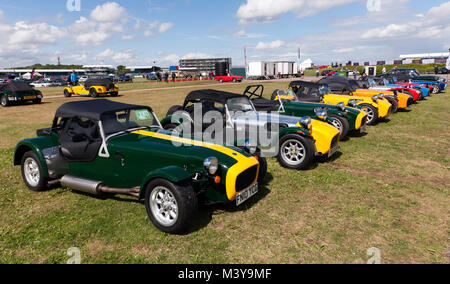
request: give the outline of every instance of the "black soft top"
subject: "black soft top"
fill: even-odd
[[[151,108],[146,106],[134,105],[127,104],[115,102],[109,100],[103,99],[97,99],[99,100],[82,101],[76,102],[72,102],[64,104],[56,111],[56,117],[61,118],[67,118],[78,117],[87,118],[98,121],[101,120],[102,116],[106,114],[115,113],[121,111],[141,109],[147,109],[152,112]]]
[[[24,82],[11,82],[13,81],[0,85],[0,91],[13,92],[33,92],[34,90],[28,83]]]
[[[241,98],[243,97],[247,98],[249,97],[239,94],[232,93],[221,91],[213,90],[207,89],[209,90],[199,90],[189,93],[185,100],[184,106],[191,102],[200,101],[207,101],[216,102],[224,104],[226,104],[229,99],[237,98]]]
[[[314,88],[312,87],[318,88],[327,84],[321,83],[317,83],[305,81],[297,80],[298,81],[293,81],[290,83],[290,87],[299,86],[307,87]]]
[[[89,88],[93,86],[103,86],[109,88],[113,88],[114,86],[114,84],[110,79],[106,78],[102,78],[98,79],[89,79],[84,83],[85,87],[85,88]]]

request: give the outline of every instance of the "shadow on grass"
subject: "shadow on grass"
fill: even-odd
[[[210,222],[211,222],[214,215],[220,214],[220,212],[235,213],[247,211],[257,204],[258,202],[262,200],[272,192],[268,187],[268,184],[273,180],[273,176],[268,172],[264,180],[264,181],[259,184],[259,192],[243,204],[241,206],[237,207],[234,202],[226,203],[220,203],[208,205],[199,205],[199,210],[196,218],[191,227],[184,235],[190,234],[200,230],[203,228],[207,227]]]

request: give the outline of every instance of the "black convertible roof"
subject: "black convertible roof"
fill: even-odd
[[[208,89],[206,90],[199,90],[189,93],[185,100],[185,106],[190,102],[196,101],[198,100],[202,101],[205,100],[214,102],[218,102],[224,104],[230,99],[235,98],[240,98],[244,97],[246,98],[248,97],[240,94],[231,93],[227,92]]]
[[[65,118],[79,117],[92,119],[95,120],[100,120],[103,114],[113,113],[121,111],[137,109],[148,109],[152,111],[150,107],[137,105],[133,105],[116,102],[104,99],[97,99],[99,100],[82,101],[76,102],[72,102],[64,104],[57,110],[55,115],[56,117]]]
[[[93,86],[103,86],[111,88],[114,87],[114,84],[110,79],[106,78],[101,78],[97,79],[88,79],[84,84],[86,88],[89,88]]]
[[[0,85],[0,91],[15,92],[33,92],[34,89],[28,83],[24,82],[15,82],[11,81],[4,84]]]
[[[326,84],[312,82],[304,81],[296,80],[298,81],[292,81],[290,84],[291,87],[296,86],[313,87],[319,87]]]

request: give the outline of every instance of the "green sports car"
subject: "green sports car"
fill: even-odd
[[[13,164],[21,166],[23,179],[29,190],[41,191],[54,184],[93,195],[108,194],[124,194],[144,199],[148,215],[153,224],[161,231],[174,234],[184,232],[194,218],[199,200],[210,202],[235,202],[239,206],[258,192],[258,174],[260,165],[258,159],[238,149],[180,137],[164,130],[150,107],[124,104],[105,100],[96,100],[66,103],[57,110],[52,128],[38,130],[38,137],[23,140],[17,145]]]
[[[22,104],[27,102],[31,102],[36,104],[40,104],[43,97],[42,93],[38,90],[33,89],[28,83],[24,82],[18,82],[12,81],[5,84],[0,85],[0,102],[3,107],[9,107],[7,106]]]
[[[246,88],[244,94],[248,96],[258,111],[277,112],[281,114],[297,117],[309,116],[309,117],[329,123],[338,129],[341,133],[341,141],[345,138],[349,132],[365,132],[367,119],[367,114],[362,110],[355,108],[346,106],[342,103],[335,105],[324,104],[316,101],[303,101],[299,100],[294,92],[287,90],[275,90],[270,100],[263,98],[264,88],[262,85],[254,85]]]

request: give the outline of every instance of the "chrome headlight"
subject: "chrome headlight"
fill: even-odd
[[[328,115],[327,110],[323,109],[317,109],[319,110],[315,110],[316,116],[320,119],[324,121],[326,120],[327,116]]]
[[[355,108],[357,105],[357,101],[354,99],[350,99],[348,102],[348,106],[351,106],[349,107]]]
[[[250,144],[252,143],[250,141],[246,141],[245,146],[246,151],[248,151],[251,155],[255,155],[257,151],[257,147]]]
[[[301,118],[299,122],[302,127],[310,131],[312,130],[312,119],[309,117],[305,117]]]
[[[218,170],[219,165],[218,164],[218,159],[214,157],[210,157],[206,159],[205,158],[204,164],[204,168],[212,175],[216,174],[216,173]]]
[[[379,98],[379,96],[378,95],[374,95],[373,97],[372,95],[372,99],[374,102],[378,102]]]
[[[337,106],[338,110],[342,111],[343,113],[346,109],[345,103],[341,102],[337,104]]]

